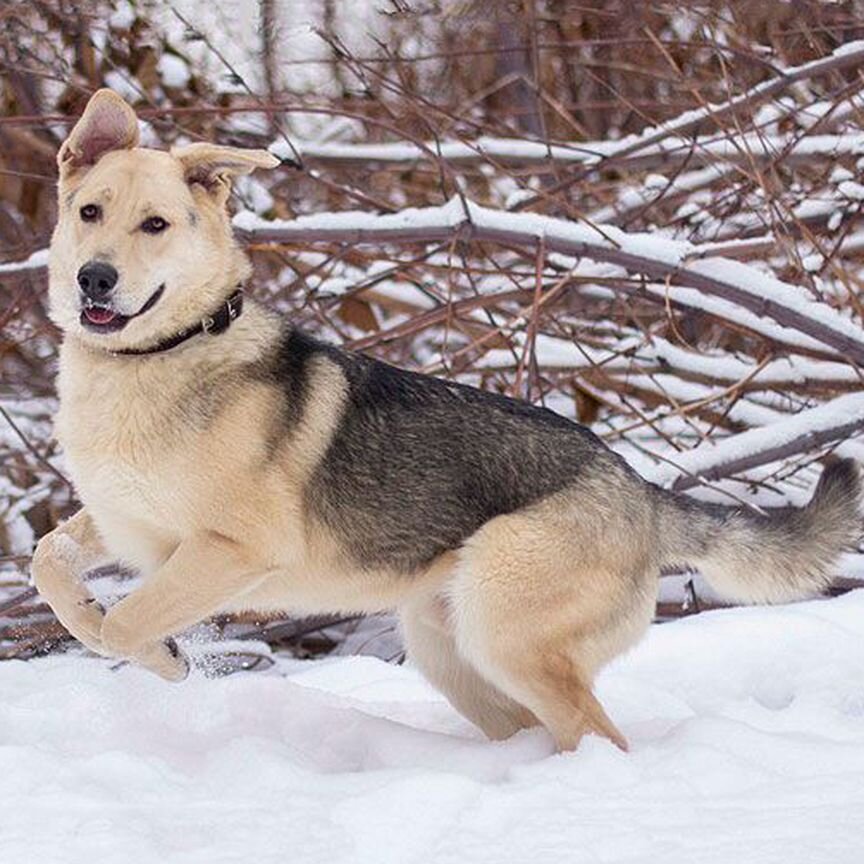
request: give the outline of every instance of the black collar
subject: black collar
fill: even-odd
[[[236,319],[242,314],[243,306],[243,288],[237,288],[220,306],[212,315],[204,318],[195,325],[162,340],[152,346],[145,348],[130,348],[122,349],[112,352],[117,355],[146,355],[164,352],[172,349],[198,334],[205,333],[209,335],[217,335],[227,330]]]

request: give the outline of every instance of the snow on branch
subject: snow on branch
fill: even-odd
[[[717,481],[766,464],[816,449],[826,444],[844,439],[864,429],[864,393],[854,393],[838,397],[822,405],[801,411],[774,423],[739,433],[717,441],[710,441],[685,453],[677,454],[673,460],[657,468],[649,479],[680,491],[692,488],[703,482]]]
[[[498,211],[456,197],[444,206],[410,209],[391,214],[378,215],[360,211],[315,214],[288,221],[265,221],[248,212],[239,213],[233,223],[248,242],[302,243],[331,242],[358,244],[438,242],[455,238],[493,242],[513,246],[537,248],[541,243],[545,251],[609,263],[665,283],[670,290],[689,289],[740,307],[755,316],[803,334],[812,342],[864,366],[864,332],[858,324],[827,305],[811,299],[802,289],[781,281],[750,266],[720,257],[692,258],[700,252],[693,244],[645,234],[629,234],[613,226],[572,222],[543,215]]]
[[[539,334],[535,339],[534,350],[537,363],[545,369],[584,371],[601,367],[606,375],[626,374],[628,382],[638,372],[674,372],[682,378],[736,385],[742,389],[796,388],[807,385],[854,388],[864,386],[864,377],[856,367],[838,362],[823,361],[797,356],[784,357],[759,363],[749,359],[745,360],[727,351],[708,352],[688,350],[655,335],[647,343],[642,335],[625,337],[602,349],[576,344],[568,339]],[[475,366],[485,370],[509,370],[517,363],[511,351],[501,348],[487,351]]]
[[[817,157],[861,156],[864,152],[864,135],[826,134],[797,138],[793,135],[770,135],[750,132],[743,134],[710,135],[690,138],[672,135],[624,156],[619,153],[621,141],[574,142],[550,144],[524,139],[483,136],[470,140],[427,141],[420,144],[409,142],[364,143],[292,141],[307,166],[335,166],[367,169],[373,166],[403,168],[422,161],[442,161],[453,167],[465,167],[486,163],[507,167],[531,166],[537,168],[558,164],[598,167],[607,160],[614,158],[616,167],[636,171],[675,166],[685,162],[692,165],[731,164],[747,165],[753,160],[776,159],[781,153],[786,164],[807,164]],[[291,158],[292,152],[284,141],[279,140],[270,145],[270,151],[282,159]]]
[[[770,99],[791,88],[795,84],[836,70],[859,67],[864,61],[864,39],[844,44],[827,56],[786,70],[775,77],[755,86],[724,103],[708,105],[682,113],[679,117],[655,127],[649,127],[631,138],[623,139],[611,155],[620,158],[643,150],[672,136],[689,137],[707,122],[718,124],[730,118],[743,109],[749,109]]]
[[[691,139],[707,122],[719,125],[728,120],[734,119],[741,110],[750,109],[775,97],[799,82],[840,69],[859,67],[864,61],[864,39],[844,44],[826,57],[787,69],[776,77],[761,83],[723,103],[711,104],[684,112],[676,118],[618,141],[603,154],[602,162],[586,166],[558,184],[545,190],[542,194],[528,197],[519,202],[514,209],[524,209],[544,198],[555,195],[591,175],[598,166],[619,166],[623,160],[632,160],[636,155],[669,139]]]
[[[720,161],[745,163],[752,158],[772,158],[784,151],[784,158],[805,160],[820,154],[860,154],[863,143],[859,136],[818,135],[798,141],[782,136],[769,136],[753,133],[694,138],[694,134],[708,123],[720,125],[744,109],[750,109],[775,97],[802,81],[835,71],[860,66],[864,61],[864,39],[844,44],[828,56],[786,70],[723,103],[706,105],[685,112],[671,120],[616,141],[594,141],[551,144],[543,141],[482,136],[470,141],[365,143],[295,142],[290,146],[283,140],[276,140],[269,149],[280,158],[296,158],[298,151],[305,163],[367,167],[371,164],[401,166],[423,160],[442,160],[455,167],[491,161],[505,167],[520,165],[581,164],[587,172],[612,161],[618,168],[625,160],[632,171],[683,161],[702,164]],[[582,173],[576,178],[568,178],[567,184],[585,177]]]
[[[38,249],[25,260],[5,263],[0,263],[0,276],[7,274],[16,274],[34,271],[38,272],[47,268],[48,262],[48,248]]]

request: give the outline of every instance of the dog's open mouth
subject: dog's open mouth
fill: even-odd
[[[88,298],[84,299],[80,319],[82,326],[91,331],[104,333],[120,331],[131,320],[145,313],[154,307],[164,292],[165,288],[164,282],[150,297],[138,311],[131,315],[125,315],[117,311],[109,304],[99,303]]]

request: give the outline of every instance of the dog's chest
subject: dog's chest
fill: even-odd
[[[56,423],[56,434],[64,449],[68,466],[79,495],[88,507],[157,523],[182,518],[178,504],[184,499],[183,474],[176,467],[183,462],[183,449],[191,437],[174,408],[178,395],[168,384],[156,389],[133,379],[118,380],[113,375],[66,378],[60,374],[60,408]]]

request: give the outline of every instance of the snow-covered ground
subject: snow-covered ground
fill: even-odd
[[[281,660],[268,671],[211,680],[196,672],[183,685],[169,685],[137,669],[74,653],[33,661],[0,663],[0,863],[5,864],[282,862],[328,864],[615,862],[751,864],[860,864],[864,851],[864,590],[835,599],[781,607],[726,610],[655,626],[641,645],[602,675],[599,694],[633,745],[627,756],[600,739],[587,738],[578,752],[555,756],[545,732],[532,730],[504,743],[488,743],[411,670],[365,656],[309,662]]]

